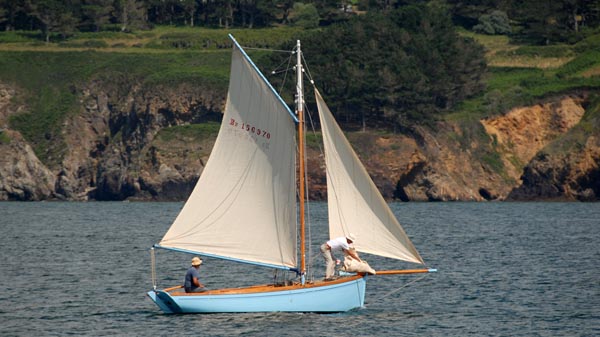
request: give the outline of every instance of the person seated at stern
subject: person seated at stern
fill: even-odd
[[[191,267],[187,271],[184,281],[184,288],[186,293],[198,293],[207,291],[203,284],[199,281],[200,276],[199,269],[200,265],[204,262],[198,257],[193,257],[191,263]]]

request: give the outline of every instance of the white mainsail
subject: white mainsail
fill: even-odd
[[[229,89],[223,120],[219,133],[209,159],[194,190],[178,216],[159,244],[163,248],[177,249],[272,266],[297,267],[295,161],[295,126],[292,114],[261,73],[234,40]]]
[[[315,88],[315,94],[319,112],[324,145],[327,176],[328,196],[329,229],[331,238],[346,236],[351,233],[357,237],[354,247],[359,251],[416,263],[424,264],[423,260],[391,211],[341,130],[319,92]]]

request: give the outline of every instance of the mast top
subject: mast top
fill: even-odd
[[[297,83],[296,92],[297,90],[296,97],[296,110],[299,115],[303,110],[304,99],[303,96],[303,75],[302,58],[301,45],[300,40],[297,40],[296,49],[296,57],[297,61],[296,65]]]
[[[297,92],[296,97],[296,110],[298,117],[298,131],[299,163],[299,187],[299,204],[300,226],[300,270],[302,277],[302,284],[305,284],[306,263],[305,250],[306,250],[305,233],[305,171],[304,163],[305,159],[304,148],[304,118],[303,107],[304,103],[303,92],[303,77],[302,58],[300,40],[297,40],[296,50],[297,62],[296,66],[297,82],[296,88]]]

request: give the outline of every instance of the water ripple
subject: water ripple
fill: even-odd
[[[4,232],[0,239],[0,325],[5,336],[112,336],[116,335],[291,336],[529,336],[600,336],[600,270],[597,266],[600,254],[600,204],[564,203],[418,203],[392,204],[393,209],[428,265],[440,270],[412,284],[418,276],[369,277],[365,307],[339,314],[283,313],[186,315],[164,315],[144,294],[151,288],[148,250],[165,232],[181,207],[180,203],[0,203],[0,225]],[[235,280],[243,284],[270,282],[270,271],[206,258],[202,281],[210,287],[217,287]],[[178,284],[189,262],[189,255],[157,251],[159,286]],[[325,204],[312,204],[314,215],[312,251],[318,252],[318,244],[325,239]],[[380,269],[396,269],[412,265],[370,256],[368,262]],[[314,267],[318,278],[323,269],[318,258]]]

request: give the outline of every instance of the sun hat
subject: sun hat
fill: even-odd
[[[355,242],[356,238],[356,236],[352,233],[350,233],[345,237],[349,240],[353,242]]]
[[[195,257],[193,258],[192,259],[192,263],[191,261],[192,266],[198,266],[202,264],[203,262],[199,257]]]

